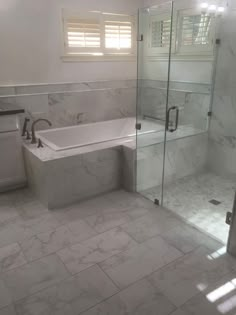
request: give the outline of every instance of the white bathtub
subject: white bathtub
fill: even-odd
[[[37,132],[37,138],[39,138],[48,146],[54,150],[57,151],[65,150],[99,143],[131,137],[134,137],[136,134],[135,123],[136,125],[136,118],[126,118],[107,121],[87,124],[76,126],[46,130]],[[142,120],[142,129],[139,133],[141,134],[152,133],[160,131],[163,131],[164,127],[163,125],[147,120]]]

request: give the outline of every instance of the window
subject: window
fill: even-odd
[[[101,57],[102,60],[105,56],[111,59],[115,57],[134,56],[135,49],[134,40],[134,17],[125,15],[109,14],[99,12],[85,14],[86,18],[81,16],[81,14],[75,15],[71,15],[64,13],[63,23],[64,25],[64,39],[65,55],[72,57],[88,57],[92,58]]]
[[[149,51],[151,55],[160,54],[164,54],[169,53],[170,42],[171,26],[171,19],[169,15],[167,14],[162,14],[157,16],[153,16],[150,18],[149,31],[150,36],[149,43]],[[172,51],[176,50],[175,49],[175,29],[173,26],[172,31]]]
[[[211,56],[213,55],[214,37],[214,17],[208,14],[204,14],[191,10],[181,10],[174,14],[172,24],[172,55],[178,57],[185,55],[196,56],[206,55]],[[158,57],[159,55],[163,57],[169,53],[171,26],[171,18],[169,12],[156,15],[150,16],[149,21],[149,34],[148,55]]]
[[[179,17],[179,45],[178,49],[180,53],[197,54],[208,54],[208,55],[213,53],[213,40],[214,36],[213,32],[214,28],[214,19],[211,15],[207,14],[197,14],[193,12],[183,12]]]

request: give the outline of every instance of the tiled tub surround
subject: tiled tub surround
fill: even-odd
[[[121,80],[119,81],[105,81],[59,84],[39,85],[35,85],[11,87],[0,87],[0,104],[16,104],[25,109],[30,119],[33,120],[40,118],[46,118],[51,120],[54,128],[77,125],[77,124],[94,122],[114,119],[132,116],[135,116],[136,102],[136,80]],[[45,123],[38,124],[37,129],[45,129]],[[10,93],[7,97],[6,93]]]
[[[35,192],[39,198],[47,207],[52,208],[59,207],[122,187],[129,191],[135,191],[136,169],[136,142],[135,136],[121,139],[102,142],[85,146],[81,146],[79,134],[83,134],[83,128],[88,128],[88,125],[73,127],[74,128],[79,128],[79,133],[77,137],[77,145],[70,149],[57,151],[53,150],[49,143],[42,148],[38,149],[36,145],[25,144],[24,150],[28,177],[30,186]],[[179,177],[199,171],[205,159],[204,155],[206,134],[197,129],[183,127],[176,134],[172,134],[172,138],[168,140],[168,146],[176,148],[176,140],[179,147],[180,157],[183,161],[181,169],[179,164]],[[157,123],[145,121],[148,127],[150,123],[150,130],[153,130],[153,125],[157,126],[156,128],[157,132],[146,133],[141,136],[146,145],[143,149],[146,155],[144,161],[140,161],[140,151],[138,158],[138,163],[144,163],[144,173],[138,174],[139,187],[146,189],[160,181],[161,177],[156,178],[154,183],[147,175],[161,169],[162,165],[159,160],[163,151],[163,140],[164,133],[163,126]],[[197,154],[197,163],[188,164],[186,158],[190,154],[196,153],[201,151],[201,155]],[[96,132],[98,123],[89,125],[93,129],[89,132]],[[170,168],[169,173],[173,176],[177,177],[173,172],[173,168],[170,161]],[[61,127],[58,132],[66,133],[68,128],[63,129]],[[197,138],[195,142],[189,140],[191,135]],[[135,135],[135,118],[133,118],[133,129]],[[158,154],[152,152],[154,147]],[[131,117],[125,120],[130,121]],[[103,130],[106,134],[107,129]],[[104,122],[105,125],[110,122]]]

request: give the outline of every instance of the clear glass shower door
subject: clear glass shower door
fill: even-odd
[[[138,69],[137,92],[137,122],[136,126],[137,134],[136,153],[137,151],[136,164],[136,188],[138,192],[158,204],[162,202],[163,169],[165,154],[166,126],[166,119],[169,87],[170,63],[170,46],[172,34],[172,24],[173,2],[167,2],[167,3],[146,8],[139,10],[138,21]]]

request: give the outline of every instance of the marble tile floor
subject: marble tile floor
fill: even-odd
[[[228,239],[229,227],[225,224],[226,214],[228,211],[232,211],[234,196],[236,189],[236,180],[216,175],[209,172],[188,176],[174,181],[165,185],[164,198],[164,206],[180,216],[196,227],[214,237],[225,245]],[[142,192],[142,195],[152,200],[161,195],[161,187],[157,186]],[[215,205],[208,201],[216,200],[221,204]]]
[[[222,244],[188,225],[177,216],[140,196],[122,191],[116,191],[63,209],[49,210],[43,207],[27,189],[0,195],[0,315],[147,315],[235,314],[236,310],[235,298],[236,292],[236,260],[225,253],[225,249]]]

